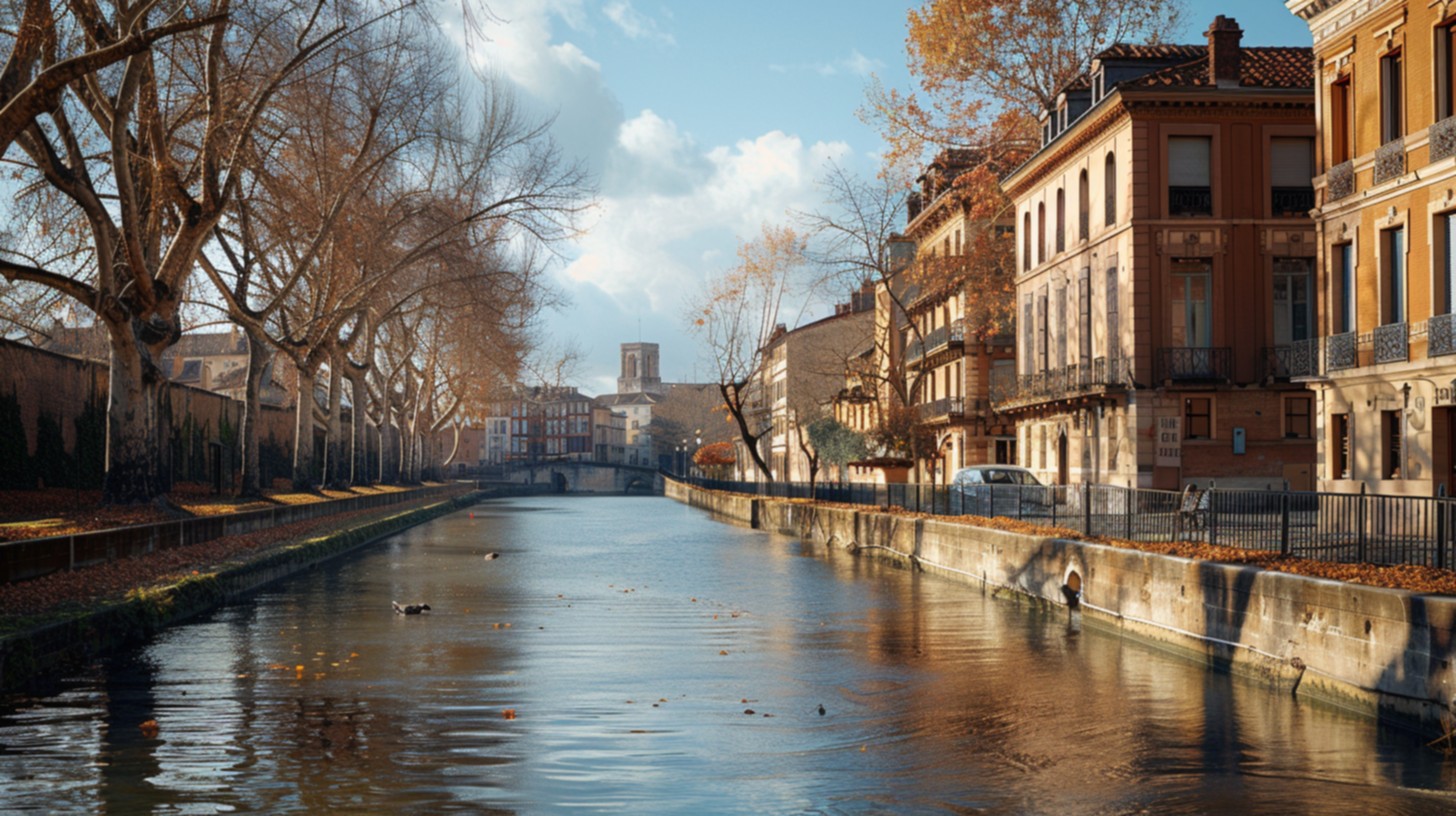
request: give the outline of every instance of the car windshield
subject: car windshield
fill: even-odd
[[[1029,483],[1024,472],[1000,469],[985,471],[985,477],[986,481],[993,484],[1025,484]]]

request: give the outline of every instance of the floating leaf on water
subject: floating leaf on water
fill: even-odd
[[[507,720],[512,720],[516,719],[516,711],[513,709],[504,709],[502,712],[503,718]]]
[[[756,713],[753,709],[749,708],[751,709],[745,709],[744,712],[745,715],[753,715]]]
[[[729,654],[727,650],[720,650],[719,654],[722,656],[725,656]]]
[[[139,725],[139,729],[143,737],[150,739],[156,738],[159,733],[159,726],[155,719],[150,719],[143,722]]]

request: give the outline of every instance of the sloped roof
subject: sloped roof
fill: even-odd
[[[1314,87],[1314,64],[1313,49],[1308,47],[1244,47],[1240,54],[1240,87],[1307,89]],[[1198,52],[1190,61],[1156,71],[1118,84],[1123,86],[1144,87],[1201,87],[1214,85],[1208,65],[1207,46],[1178,46],[1182,48]]]

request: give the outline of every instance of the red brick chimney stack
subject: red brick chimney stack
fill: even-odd
[[[1214,84],[1218,86],[1238,86],[1240,82],[1240,43],[1243,32],[1235,19],[1219,15],[1215,19],[1206,33],[1208,39],[1209,67]]]

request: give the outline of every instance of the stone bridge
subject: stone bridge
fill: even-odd
[[[567,493],[630,494],[662,494],[664,489],[663,477],[658,469],[652,467],[575,461],[507,464],[503,466],[504,481],[520,484],[551,485],[552,492]]]

